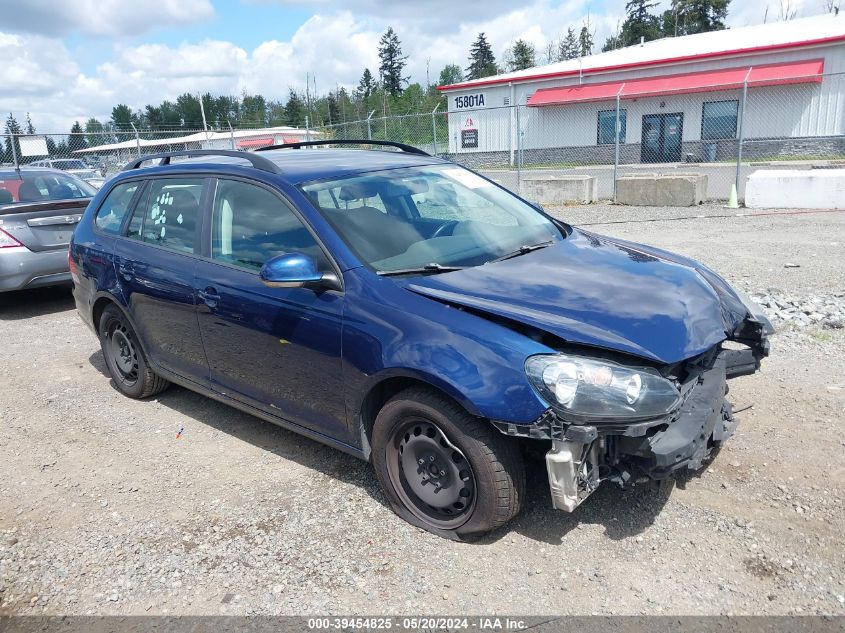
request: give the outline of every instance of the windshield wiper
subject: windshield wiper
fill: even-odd
[[[488,261],[486,264],[493,263],[509,259],[541,249],[553,244],[554,240],[546,241],[531,245],[522,245],[517,249],[499,257]]]
[[[391,276],[409,274],[422,274],[427,273],[431,274],[436,273],[450,272],[464,269],[467,267],[459,266],[445,266],[438,263],[430,263],[423,266],[410,268],[384,271],[378,271],[377,274],[383,276]]]

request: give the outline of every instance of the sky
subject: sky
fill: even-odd
[[[187,92],[238,95],[246,92],[284,101],[290,88],[304,91],[308,73],[321,94],[340,86],[353,90],[367,66],[377,75],[377,40],[388,26],[395,28],[409,61],[406,70],[412,81],[435,83],[441,69],[450,62],[466,67],[469,47],[479,32],[485,32],[497,58],[519,37],[535,44],[540,62],[547,42],[556,40],[571,26],[578,29],[588,20],[598,49],[624,17],[624,0],[251,0],[0,0],[0,111],[4,119],[10,111],[22,124],[29,112],[38,133],[63,133],[77,120],[83,123],[91,116],[107,122],[114,104],[125,103],[135,110]],[[824,12],[825,0],[732,0],[727,24],[734,27],[762,23],[768,6],[768,20],[777,20],[783,3],[804,17]]]

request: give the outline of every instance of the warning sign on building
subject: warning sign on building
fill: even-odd
[[[467,117],[463,123],[461,131],[461,148],[478,148],[479,144],[479,138],[477,125],[472,117]]]

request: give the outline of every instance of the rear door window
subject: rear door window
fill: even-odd
[[[170,178],[151,181],[149,189],[142,202],[138,204],[129,226],[128,237],[182,252],[193,253],[200,224],[200,201],[203,185],[203,178]]]

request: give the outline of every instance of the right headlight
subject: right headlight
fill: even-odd
[[[675,409],[680,399],[679,391],[672,382],[664,378],[654,369],[645,367],[631,368],[611,361],[564,354],[531,356],[526,362],[525,369],[530,382],[551,407],[567,419],[574,422],[632,420],[652,418],[667,414]]]

